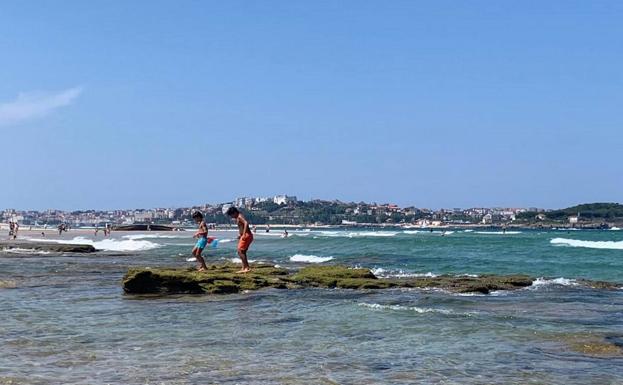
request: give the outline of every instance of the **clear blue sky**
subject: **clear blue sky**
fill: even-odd
[[[226,201],[239,196],[287,193],[307,198],[377,201],[424,207],[512,206],[562,207],[581,202],[623,200],[623,1],[232,1],[3,1],[0,7],[0,138],[4,166],[0,186],[0,208],[69,209],[177,206]]]

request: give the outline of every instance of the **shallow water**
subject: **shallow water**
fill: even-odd
[[[313,289],[299,290],[272,290],[218,297],[184,295],[167,297],[129,296],[122,294],[120,279],[129,266],[189,266],[190,234],[130,234],[115,234],[111,242],[94,244],[111,249],[90,256],[46,255],[0,252],[0,379],[0,383],[131,384],[182,384],[205,383],[244,384],[377,384],[381,383],[506,384],[623,384],[623,357],[594,357],[572,351],[563,342],[575,336],[604,336],[617,339],[623,335],[623,290],[605,291],[574,285],[573,278],[621,281],[623,251],[615,247],[623,238],[623,231],[523,232],[516,234],[484,234],[456,231],[441,237],[442,232],[354,231],[334,232],[300,231],[285,239],[275,235],[258,234],[249,254],[252,260],[298,268],[306,263],[289,261],[293,255],[308,256],[310,261],[367,266],[387,274],[442,274],[525,273],[544,278],[528,289],[491,295],[457,295],[431,290],[358,291]],[[236,242],[221,242],[217,248],[205,250],[210,262],[233,258]],[[561,245],[550,241],[556,238],[579,240],[583,246]],[[236,233],[224,232],[216,235],[222,240],[232,239]],[[600,247],[607,240],[613,248]]]

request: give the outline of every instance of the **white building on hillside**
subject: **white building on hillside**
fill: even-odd
[[[277,196],[274,196],[273,201],[275,204],[281,205],[283,204],[285,205],[291,202],[296,202],[297,200],[296,196],[279,195],[275,195]]]

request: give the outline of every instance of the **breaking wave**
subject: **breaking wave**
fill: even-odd
[[[293,262],[314,263],[321,263],[329,261],[335,259],[332,257],[321,257],[313,255],[311,255],[295,254],[288,259]]]
[[[114,251],[124,252],[125,251],[140,251],[153,249],[161,247],[162,245],[157,243],[145,240],[123,239],[124,240],[114,239],[105,239],[98,241],[82,237],[76,237],[70,240],[46,239],[30,239],[28,240],[39,242],[52,242],[60,244],[68,244],[91,245],[97,250]]]
[[[551,244],[560,246],[577,247],[597,249],[608,249],[623,250],[623,241],[591,241],[581,240],[562,238],[555,238],[550,241]]]

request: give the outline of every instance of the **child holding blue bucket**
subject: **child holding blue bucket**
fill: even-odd
[[[208,229],[203,216],[199,211],[193,213],[192,217],[199,226],[198,231],[194,234],[194,238],[197,238],[197,242],[192,250],[193,257],[194,256],[199,264],[198,271],[206,271],[207,269],[204,258],[201,256],[203,249],[207,246],[208,242]]]

